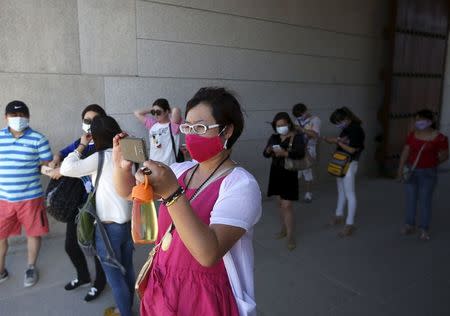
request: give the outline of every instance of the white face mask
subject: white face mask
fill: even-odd
[[[29,126],[29,119],[25,117],[8,117],[8,126],[15,131],[21,132]]]
[[[82,130],[86,133],[90,133],[91,125],[89,124],[85,124],[83,121],[82,126]]]
[[[287,135],[289,132],[289,127],[287,126],[279,126],[281,127],[277,127],[276,130],[278,134],[283,135]]]

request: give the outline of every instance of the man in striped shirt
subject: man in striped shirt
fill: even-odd
[[[52,155],[48,140],[41,134],[29,128],[29,110],[25,103],[18,101],[12,101],[6,106],[5,115],[8,126],[0,131],[0,284],[8,278],[8,273],[5,267],[5,260],[8,248],[8,237],[21,234],[21,228],[24,227],[27,236],[28,254],[28,267],[25,272],[24,287],[34,286],[38,279],[38,273],[35,266],[41,243],[41,236],[48,233],[48,222],[44,205],[43,191],[40,181],[40,167],[52,161]]]

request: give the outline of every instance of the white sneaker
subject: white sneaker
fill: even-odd
[[[304,201],[307,203],[311,203],[312,201],[312,193],[310,192],[306,192],[306,193],[304,197]]]

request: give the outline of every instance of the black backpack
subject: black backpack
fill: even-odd
[[[47,213],[60,222],[67,223],[70,219],[75,218],[79,208],[86,202],[87,194],[83,181],[78,178],[66,177],[64,176],[57,180],[52,179],[47,188],[45,195]]]

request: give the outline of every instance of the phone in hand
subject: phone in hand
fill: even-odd
[[[51,176],[53,171],[55,171],[53,170],[55,169],[48,166],[45,165],[41,166],[41,174],[48,176]]]
[[[148,152],[147,152],[145,140],[141,138],[127,137],[120,140],[120,145],[123,159],[136,163],[142,163],[148,160]]]

